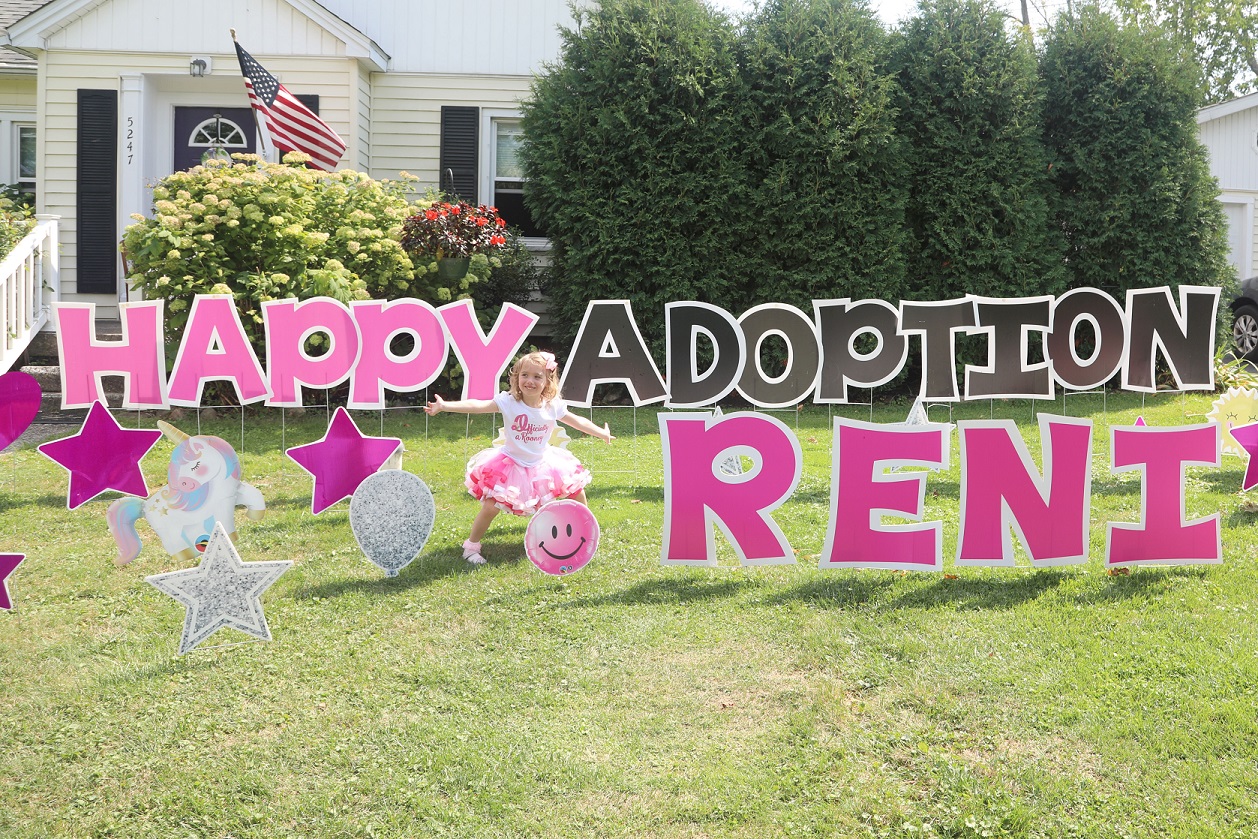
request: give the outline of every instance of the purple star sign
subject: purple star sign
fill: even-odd
[[[0,554],[0,609],[10,610],[13,608],[8,586],[7,579],[26,557],[21,554]]]
[[[1242,491],[1246,491],[1258,485],[1258,457],[1254,457],[1258,452],[1258,422],[1235,426],[1229,430],[1235,440],[1249,455],[1247,468],[1242,483]]]
[[[148,493],[139,462],[163,435],[160,430],[132,430],[122,428],[103,404],[97,401],[92,406],[78,434],[37,446],[40,452],[69,471],[70,479],[67,507],[73,509],[109,490],[147,498]]]
[[[362,481],[377,471],[401,445],[400,438],[364,437],[344,407],[338,407],[324,437],[316,442],[287,449],[288,456],[314,477],[314,487],[311,512],[316,515],[342,500],[351,497]]]

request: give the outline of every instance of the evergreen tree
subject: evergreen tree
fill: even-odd
[[[1197,70],[1177,57],[1172,44],[1134,28],[1124,28],[1093,6],[1074,13],[1062,15],[1047,36],[1041,65],[1045,89],[1045,143],[1051,156],[1056,221],[1066,236],[1069,285],[1105,288],[1121,298],[1127,288],[1178,284],[1225,285],[1232,280],[1227,260],[1226,228],[1215,181],[1209,173],[1207,155],[1196,134]]]
[[[886,70],[889,36],[862,0],[772,0],[747,24],[741,44],[739,107],[745,112],[743,142],[749,202],[739,210],[746,227],[741,249],[754,282],[748,297],[756,302],[787,302],[811,312],[811,300],[840,297],[898,299],[903,287],[902,243],[905,195],[900,141],[896,132],[895,81]]]
[[[665,303],[681,299],[703,300],[737,311],[742,302],[741,273],[735,266],[737,226],[731,220],[743,202],[741,142],[728,96],[736,77],[734,25],[696,0],[605,0],[596,7],[579,10],[576,29],[563,32],[561,59],[535,80],[531,101],[524,104],[526,202],[552,240],[553,273],[548,289],[559,339],[572,339],[590,299],[629,299],[648,343],[661,347]]]
[[[947,299],[973,293],[996,298],[1058,292],[1062,285],[1061,240],[1050,224],[1046,162],[1039,134],[1040,104],[1033,47],[1025,34],[1007,35],[1003,15],[987,0],[926,0],[917,16],[905,24],[893,58],[901,86],[900,123],[908,144],[909,178],[907,280],[914,299]]]

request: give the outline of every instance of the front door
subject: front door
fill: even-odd
[[[256,131],[252,108],[179,107],[175,107],[174,131],[174,171],[180,171],[189,169],[201,163],[205,155],[219,148],[227,153],[256,153]]]

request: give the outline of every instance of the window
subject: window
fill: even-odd
[[[33,189],[36,178],[36,128],[32,125],[18,125],[18,181],[24,184],[29,183]]]
[[[11,194],[15,191],[26,197],[23,204],[34,197],[37,183],[37,132],[34,113],[30,111],[13,110],[9,111],[0,110],[0,191],[8,192],[10,198],[19,197]]]
[[[188,142],[189,147],[208,147],[247,148],[248,144],[243,130],[233,121],[216,114],[215,117],[205,120],[194,128]]]
[[[496,115],[491,113],[486,115],[488,119],[487,144],[487,160],[483,161],[487,171],[487,188],[481,198],[481,202],[498,208],[500,215],[526,238],[543,239],[545,234],[534,221],[523,202],[524,175],[519,159],[519,150],[525,141],[519,115]]]

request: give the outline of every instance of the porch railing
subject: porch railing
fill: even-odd
[[[0,373],[8,371],[51,317],[53,304],[58,298],[60,285],[58,236],[60,216],[39,214],[34,228],[0,264]]]

